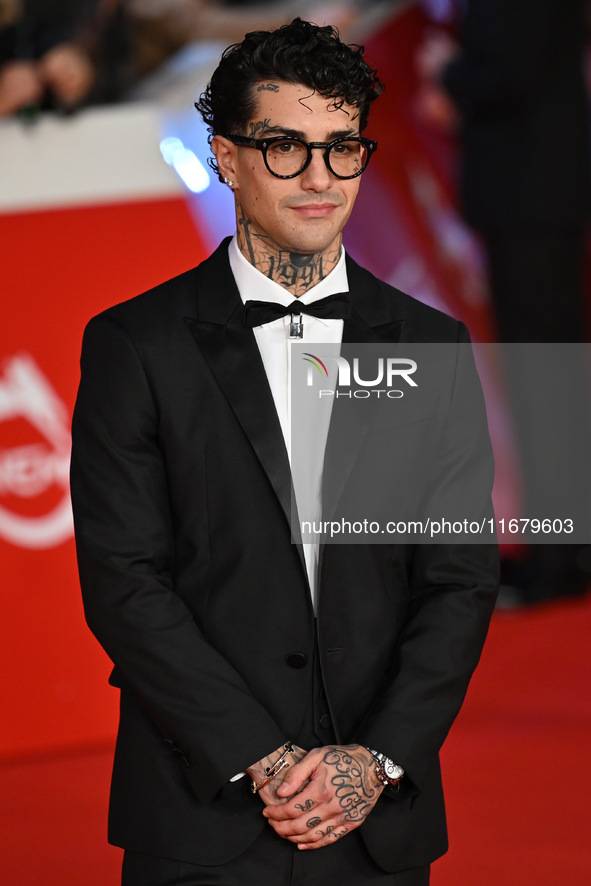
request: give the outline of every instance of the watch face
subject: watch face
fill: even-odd
[[[404,775],[404,770],[387,757],[382,757],[382,764],[386,777],[390,780],[395,780],[400,778]]]
[[[386,757],[384,761],[384,772],[386,773],[386,777],[392,779],[397,778],[401,778],[404,773],[402,766],[398,766]]]
[[[380,752],[368,749],[373,755],[379,763],[379,764],[386,779],[393,782],[398,781],[404,776],[404,769],[400,766],[396,764],[389,758]]]

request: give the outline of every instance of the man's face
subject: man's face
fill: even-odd
[[[252,238],[266,237],[272,241],[272,245],[293,253],[308,254],[317,253],[338,245],[340,233],[348,220],[359,188],[360,178],[344,180],[336,178],[326,166],[321,148],[313,150],[311,163],[298,177],[283,180],[272,175],[265,166],[263,154],[254,148],[232,145],[233,174],[234,188],[239,204],[238,222],[242,225],[240,207]],[[259,139],[266,136],[287,135],[296,136],[308,142],[329,142],[339,137],[359,135],[357,109],[349,105],[336,109],[334,100],[320,95],[301,85],[264,81],[255,87],[258,103],[257,111],[242,135]]]

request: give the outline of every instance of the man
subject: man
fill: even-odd
[[[357,47],[344,46],[335,31],[298,20],[273,32],[255,32],[227,50],[198,106],[211,128],[216,171],[236,197],[237,234],[201,266],[93,319],[85,332],[80,390],[74,417],[72,479],[80,573],[88,622],[116,665],[110,682],[121,688],[121,717],[111,789],[110,840],[125,848],[123,884],[387,884],[413,886],[429,883],[429,864],[447,849],[438,752],[463,697],[484,640],[496,589],[496,553],[493,545],[292,544],[287,369],[291,335],[306,344],[450,342],[455,356],[468,334],[461,325],[378,281],[342,254],[341,235],[375,143],[360,136],[381,86]],[[439,440],[431,466],[414,463],[412,445],[408,472],[450,489],[459,470],[487,509],[491,484],[489,460],[478,455],[484,432],[479,414],[466,411],[458,371],[442,370],[438,397],[447,418],[423,416],[421,441]]]

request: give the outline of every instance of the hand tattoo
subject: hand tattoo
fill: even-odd
[[[307,828],[311,828],[315,827],[321,823],[321,818],[319,817],[313,817],[306,822],[306,826]]]
[[[373,763],[360,756],[356,757],[348,753],[346,749],[334,747],[328,750],[323,759],[326,765],[334,769],[334,773],[331,777],[331,783],[335,788],[335,795],[344,814],[345,820],[357,822],[366,818],[372,809],[381,792],[381,787],[375,786],[373,775]]]

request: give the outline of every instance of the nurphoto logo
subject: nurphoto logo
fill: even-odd
[[[306,383],[308,387],[315,387],[319,376],[321,381],[329,380],[330,374],[325,362],[329,362],[336,367],[336,387],[318,389],[318,397],[341,397],[363,399],[383,396],[392,399],[401,399],[404,395],[404,389],[394,388],[394,384],[404,383],[413,388],[419,387],[417,383],[411,376],[417,371],[417,362],[413,359],[401,357],[378,357],[369,377],[363,377],[358,356],[351,361],[341,356],[317,356],[306,351],[301,358],[308,363]],[[368,372],[365,366],[364,373]]]

